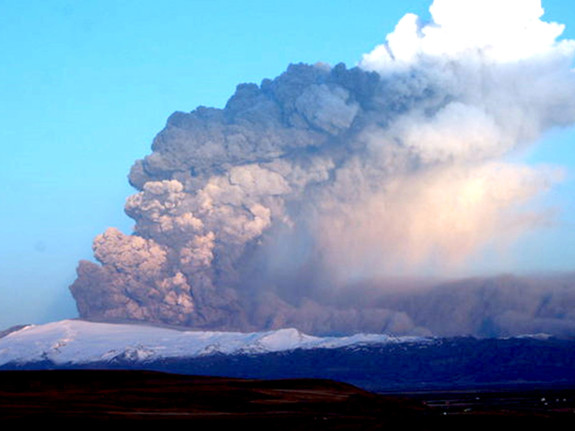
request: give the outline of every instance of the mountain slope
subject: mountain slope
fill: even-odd
[[[134,369],[162,371],[179,374],[269,379],[302,378],[320,378],[349,383],[373,391],[393,391],[479,389],[510,387],[575,387],[575,340],[541,336],[478,339],[473,337],[431,338],[408,337],[398,338],[374,334],[359,334],[348,337],[312,337],[291,329],[254,333],[208,332],[183,331],[147,326],[94,323],[76,320],[66,320],[45,325],[25,327],[0,338],[0,369]]]
[[[49,360],[55,364],[77,364],[104,361],[120,358],[135,361],[150,361],[170,358],[195,357],[217,354],[231,355],[235,354],[264,353],[299,349],[336,348],[366,343],[373,344],[415,341],[426,342],[425,338],[409,337],[396,338],[381,334],[361,334],[345,337],[316,337],[307,335],[290,328],[271,331],[250,333],[228,332],[188,331],[141,325],[101,323],[90,322],[79,320],[65,320],[38,326],[31,325],[13,332],[0,339],[0,366],[9,363],[23,363]]]

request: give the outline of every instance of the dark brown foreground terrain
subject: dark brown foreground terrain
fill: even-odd
[[[391,425],[416,426],[422,430],[457,429],[468,424],[479,426],[522,424],[554,421],[575,424],[575,390],[568,390],[492,393],[422,393],[406,395],[380,395],[368,392],[347,384],[327,380],[309,379],[285,380],[254,380],[178,375],[144,371],[72,370],[53,370],[49,371],[0,371],[0,421],[4,424],[8,421],[64,424],[72,422],[123,424],[143,421],[147,423],[188,424],[198,429],[227,426],[248,426],[252,429],[293,430],[371,430],[388,429]]]

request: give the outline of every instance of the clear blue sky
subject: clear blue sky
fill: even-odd
[[[343,62],[352,67],[367,52],[382,41],[404,14],[410,11],[427,18],[430,1],[310,0],[271,1],[185,0],[0,0],[0,140],[2,152],[0,175],[0,329],[17,323],[39,323],[76,316],[75,305],[68,291],[79,259],[92,259],[91,245],[93,237],[113,225],[129,234],[132,222],[123,212],[124,200],[133,192],[125,178],[133,162],[147,154],[152,140],[173,111],[191,111],[199,105],[222,107],[239,82],[256,82],[279,75],[290,63]],[[549,197],[563,208],[561,225],[526,239],[522,244],[523,253],[509,268],[575,269],[575,211],[573,182],[570,178]],[[575,171],[574,129],[551,134],[531,157],[537,161],[560,163]],[[575,9],[571,0],[543,0],[547,20],[567,24],[564,36],[575,39]]]

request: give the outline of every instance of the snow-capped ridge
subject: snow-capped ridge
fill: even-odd
[[[141,362],[159,359],[195,357],[217,354],[256,354],[303,349],[323,348],[328,349],[364,344],[400,342],[404,339],[381,334],[360,334],[344,337],[320,337],[308,335],[294,328],[288,328],[252,333],[179,330],[145,325],[100,323],[77,320],[64,320],[41,325],[29,325],[11,333],[0,339],[0,366],[11,363],[28,363],[48,360],[56,364],[78,364],[96,362],[113,362],[122,361]],[[406,340],[426,340],[422,338],[406,337]]]

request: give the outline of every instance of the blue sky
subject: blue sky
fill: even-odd
[[[389,1],[349,0],[314,1],[283,1],[167,0],[162,2],[143,0],[0,0],[0,139],[3,156],[0,172],[0,328],[21,323],[39,323],[76,316],[76,307],[68,291],[79,259],[92,259],[91,245],[93,237],[113,225],[129,234],[132,222],[123,212],[124,200],[133,192],[126,179],[132,162],[148,153],[154,135],[162,129],[168,116],[175,111],[190,111],[200,105],[222,107],[239,82],[258,82],[281,74],[289,63],[343,62],[352,67],[368,51],[381,42],[405,13],[412,12],[427,18],[430,0]],[[567,166],[568,179],[546,197],[561,209],[558,226],[528,236],[518,244],[523,253],[499,264],[500,268],[519,269],[571,269],[575,253],[575,225],[574,184],[570,171],[575,171],[575,129],[551,132],[529,155],[530,160]],[[570,0],[544,0],[545,20],[566,23],[564,37],[575,38],[575,10]]]

